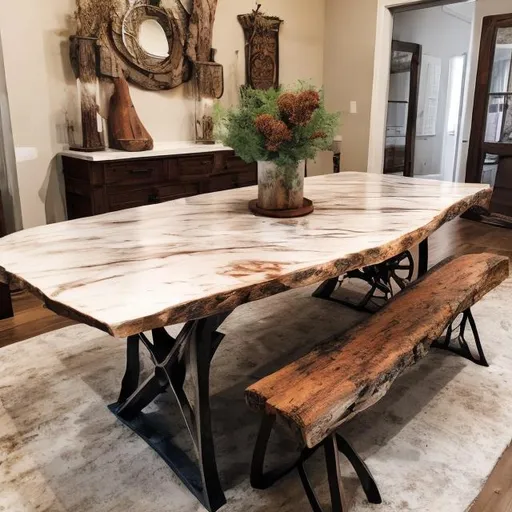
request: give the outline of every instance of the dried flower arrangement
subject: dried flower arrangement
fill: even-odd
[[[303,162],[308,159],[314,159],[318,151],[330,149],[339,121],[339,114],[328,113],[325,108],[323,95],[321,91],[307,84],[300,83],[295,88],[286,90],[280,89],[258,90],[247,88],[241,91],[240,106],[226,110],[217,105],[216,112],[216,136],[226,145],[232,148],[245,162],[259,162],[259,196],[258,205],[261,209],[274,210],[295,210],[303,207]]]
[[[217,105],[215,114],[216,136],[226,145],[233,148],[238,155],[248,163],[259,161],[272,161],[279,167],[295,167],[303,160],[315,158],[318,151],[330,149],[339,121],[339,114],[328,113],[325,108],[322,92],[306,83],[301,83],[291,90],[276,89],[262,90],[242,89],[239,107],[226,110]]]

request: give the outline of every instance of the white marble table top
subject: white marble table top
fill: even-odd
[[[90,152],[67,150],[59,153],[59,155],[86,161],[99,162],[115,161],[146,158],[150,158],[172,156],[200,154],[223,151],[232,151],[232,149],[221,144],[197,144],[193,142],[156,142],[152,150],[136,152],[129,152],[109,148],[103,151]]]
[[[359,173],[344,173],[306,179],[306,196],[314,201],[317,210],[311,215],[300,219],[284,220],[256,217],[249,212],[246,204],[258,194],[254,187],[214,193],[26,230],[0,239],[0,267],[3,278],[19,282],[43,299],[53,311],[94,326],[120,337],[233,309],[243,303],[278,293],[290,288],[310,285],[353,269],[383,261],[417,244],[447,221],[462,213],[474,204],[487,205],[492,191],[485,185],[453,183]]]

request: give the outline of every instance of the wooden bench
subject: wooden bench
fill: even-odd
[[[318,447],[324,446],[332,504],[334,512],[346,510],[340,481],[339,452],[345,454],[354,467],[370,502],[379,504],[381,500],[377,486],[367,467],[346,441],[335,432],[341,425],[380,400],[388,391],[395,380],[409,367],[425,356],[433,344],[456,352],[482,365],[487,365],[470,308],[509,276],[509,262],[507,258],[489,254],[474,254],[446,260],[392,299],[383,309],[355,328],[320,345],[304,357],[256,383],[246,390],[246,400],[250,408],[263,414],[263,421],[258,438],[252,464],[251,481],[255,488],[266,488],[290,470],[297,467],[313,510],[318,512],[322,510],[305,472],[304,463]],[[297,462],[285,469],[264,474],[264,458],[271,432],[276,421],[301,440],[305,448]],[[463,333],[469,325],[473,331],[479,356],[472,355]],[[462,313],[457,335],[452,325]],[[438,341],[446,330],[446,335],[442,342]]]

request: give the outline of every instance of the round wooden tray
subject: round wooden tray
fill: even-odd
[[[249,202],[249,209],[254,215],[275,218],[293,218],[302,217],[311,214],[314,210],[314,206],[312,201],[304,197],[303,207],[295,209],[283,210],[272,210],[260,208],[257,203],[258,200],[256,199]]]

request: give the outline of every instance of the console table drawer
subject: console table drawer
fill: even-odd
[[[239,187],[243,187],[255,185],[257,184],[258,177],[257,176],[257,170],[249,170],[251,171],[242,172],[238,173],[238,185]]]
[[[116,184],[129,185],[136,185],[156,183],[165,180],[163,169],[163,162],[160,160],[141,160],[137,162],[118,162],[105,165],[105,183],[108,185]]]
[[[212,176],[209,181],[209,188],[210,192],[213,192],[254,185],[257,184],[257,171],[245,171],[247,172],[229,173]]]
[[[113,193],[108,196],[110,211],[114,211],[137,207],[152,204],[158,203],[158,192],[156,188],[145,188],[141,189],[128,190],[121,192]]]
[[[180,181],[186,182],[187,181],[195,181],[209,178],[213,171],[213,156],[203,156],[199,157],[185,157],[177,159],[177,168]]]
[[[200,185],[197,183],[188,183],[182,184],[160,186],[158,189],[158,196],[159,202],[171,201],[176,199],[198,195],[202,192]]]

